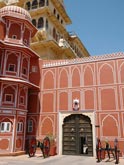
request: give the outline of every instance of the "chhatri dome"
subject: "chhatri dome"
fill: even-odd
[[[22,8],[17,6],[11,5],[10,6],[6,6],[0,9],[0,15],[1,17],[6,16],[19,17],[17,18],[28,19],[30,21],[31,21],[31,17],[29,13],[29,12]]]

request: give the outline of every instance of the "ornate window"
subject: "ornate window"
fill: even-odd
[[[36,9],[38,7],[38,3],[37,0],[33,0],[32,5],[32,9]]]
[[[43,28],[44,26],[44,22],[43,17],[40,17],[38,21],[38,28]]]
[[[9,64],[8,69],[8,71],[15,72],[15,64]]]
[[[28,120],[28,132],[33,132],[33,120]]]
[[[11,123],[9,122],[1,122],[0,127],[0,132],[10,132],[11,130]]]
[[[23,104],[24,106],[24,96],[20,96],[20,104]]]
[[[23,67],[22,73],[25,75],[27,75],[27,68]]]
[[[39,7],[43,7],[45,4],[45,0],[39,0]]]
[[[57,29],[53,28],[53,38],[56,39],[56,30]]]
[[[5,94],[5,102],[9,102],[12,103],[13,101],[13,95],[11,94]]]
[[[17,132],[23,132],[23,122],[18,122],[17,128]]]
[[[46,30],[48,30],[49,26],[47,18],[46,21]]]
[[[54,15],[56,15],[56,9],[53,10]]]
[[[32,21],[32,23],[36,28],[36,20],[34,18]]]
[[[26,5],[26,9],[29,10],[30,10],[31,5],[30,2],[27,2]]]

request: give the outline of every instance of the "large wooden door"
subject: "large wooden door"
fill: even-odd
[[[87,155],[92,156],[93,154],[93,148],[92,127],[91,123],[90,118],[84,115],[80,114],[72,114],[64,119],[63,130],[63,154],[66,155]]]

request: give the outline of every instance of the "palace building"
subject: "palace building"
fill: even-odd
[[[96,152],[96,137],[100,138],[103,145],[105,140],[108,139],[112,147],[114,146],[114,139],[117,138],[119,142],[119,146],[122,156],[124,151],[124,64],[124,53],[121,52],[98,56],[90,56],[84,45],[74,33],[67,32],[66,25],[72,23],[66,12],[63,0],[20,0],[12,3],[12,1],[0,2],[0,88],[0,154],[13,154],[17,152],[25,152],[28,140],[34,137],[41,140],[46,136],[52,135],[55,139],[56,145],[56,153],[67,155],[84,155],[95,156]]]

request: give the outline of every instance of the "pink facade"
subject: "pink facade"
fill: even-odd
[[[59,134],[58,126],[59,122],[58,117],[59,113],[68,113],[73,114],[73,109],[72,107],[74,99],[79,99],[80,109],[75,113],[80,114],[87,114],[90,112],[94,113],[94,118],[95,136],[100,138],[103,144],[106,138],[110,141],[111,145],[113,145],[114,138],[118,138],[119,142],[119,147],[123,153],[124,147],[124,99],[124,74],[123,76],[124,68],[124,53],[118,53],[116,54],[106,55],[102,56],[92,57],[80,59],[61,61],[48,62],[44,62],[42,73],[43,78],[41,85],[41,123],[39,128],[43,135],[47,134],[49,132],[54,132],[55,134]],[[46,124],[48,128],[46,130]]]
[[[13,153],[19,151],[25,151],[25,140],[27,142],[31,137],[35,137],[38,139],[42,139],[49,134],[53,134],[56,137],[57,153],[60,154],[66,153],[66,147],[68,154],[83,154],[78,147],[87,139],[89,146],[90,154],[95,155],[95,144],[96,136],[100,138],[103,144],[107,137],[112,146],[115,138],[118,138],[119,142],[119,146],[122,154],[124,151],[124,73],[124,53],[119,53],[107,55],[92,57],[69,60],[53,61],[47,61],[39,60],[38,55],[33,52],[29,47],[31,38],[37,31],[30,21],[30,17],[26,11],[20,8],[8,6],[1,9],[0,13],[1,17],[0,24],[0,30],[2,34],[0,40],[0,153]],[[69,149],[72,146],[66,143],[70,135],[72,142],[75,141],[76,145],[78,144],[77,152]],[[73,103],[74,99],[79,100],[79,110],[75,111],[73,109]],[[70,133],[75,133],[74,129],[78,130],[75,135]],[[91,132],[83,131],[87,128]],[[71,130],[67,136],[69,127]],[[78,135],[78,139],[76,142],[75,139]],[[16,17],[12,14],[16,12]],[[8,16],[8,10],[10,11]],[[87,127],[83,125],[87,124]]]
[[[29,14],[25,10],[15,6],[9,6],[1,9],[0,12],[1,19],[0,28],[2,33],[0,43],[0,153],[4,154],[7,153],[13,153],[19,151],[24,151],[25,149],[26,125],[27,121],[28,103],[28,95],[29,89],[35,88],[38,89],[38,88],[33,82],[32,84],[29,80],[31,63],[29,62],[36,59],[38,60],[38,56],[33,52],[29,48],[30,43],[30,38],[35,34],[37,30],[33,26],[31,23],[31,18]]]

